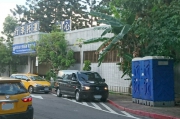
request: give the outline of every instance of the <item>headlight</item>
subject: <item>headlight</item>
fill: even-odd
[[[38,84],[34,84],[34,87],[42,86],[43,85]]]
[[[89,90],[91,88],[88,86],[82,86],[82,90]]]
[[[104,90],[108,90],[108,87],[104,87]]]

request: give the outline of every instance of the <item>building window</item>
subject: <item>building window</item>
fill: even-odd
[[[83,54],[84,58],[83,56],[83,61],[88,60],[92,62],[93,63],[97,63],[98,61],[99,54],[96,54],[96,51],[84,51],[84,56]],[[115,50],[108,52],[105,56],[103,62],[107,62],[105,63],[110,62],[119,62],[119,57],[117,56],[118,52],[117,50]]]
[[[80,52],[74,52],[74,58],[76,62],[76,63],[80,63]]]
[[[86,61],[84,60],[88,60],[92,63],[97,63],[98,61],[98,54],[96,54],[96,51],[85,51],[82,53],[84,53],[83,57],[84,56],[83,60]]]
[[[111,62],[119,62],[119,57],[116,55],[118,55],[118,51],[116,50],[111,50],[113,51],[109,51],[105,56],[103,62],[109,63],[108,62],[110,63]]]

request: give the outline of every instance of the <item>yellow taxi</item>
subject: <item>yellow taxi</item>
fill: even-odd
[[[38,75],[29,73],[25,74],[17,73],[19,74],[12,74],[10,77],[10,78],[19,79],[21,80],[25,87],[29,92],[29,93],[40,92],[49,93],[51,90],[51,84],[43,78]]]
[[[21,80],[15,79],[11,79],[8,77],[0,77],[0,119],[33,119],[33,115],[34,111],[32,104],[32,98],[27,90],[22,83]]]

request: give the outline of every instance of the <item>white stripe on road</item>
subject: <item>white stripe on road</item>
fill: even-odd
[[[135,119],[139,119],[135,117],[124,111],[120,111],[123,113],[127,116]]]
[[[104,103],[100,102],[101,106],[102,104],[106,109],[115,114],[117,114],[117,112],[116,112],[106,105]]]
[[[83,105],[87,106],[89,105],[85,102],[82,102]]]
[[[116,114],[116,115],[124,116],[124,117],[129,117],[134,119],[141,119],[137,117],[132,116],[133,116],[124,111],[121,111],[122,113],[124,113],[124,114],[119,114],[119,113],[117,113],[111,109],[112,109],[103,103],[100,104],[103,105],[105,108],[108,109],[108,111],[105,110],[103,110],[98,106],[99,108],[96,108],[95,106],[90,106],[90,105],[88,105],[86,102],[83,102],[81,103],[81,102],[77,102],[75,100],[72,99],[68,99],[68,98],[61,98],[69,101],[74,102],[78,104],[80,104],[88,107],[93,108],[104,112],[111,113],[111,114]],[[55,96],[58,96],[56,94],[51,94]],[[95,103],[94,103],[96,105]],[[111,111],[110,111],[111,110]],[[126,113],[126,114],[125,113]],[[124,115],[125,114],[125,115]]]
[[[99,106],[92,102],[90,103],[96,108],[100,110],[102,110]]]

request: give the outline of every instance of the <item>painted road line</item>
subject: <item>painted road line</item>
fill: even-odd
[[[82,102],[83,105],[87,106],[89,105],[85,102]]]
[[[99,110],[105,112],[118,115],[126,117],[128,117],[127,115],[117,113],[113,113],[109,111],[96,108],[97,107],[87,105],[87,107],[88,107]],[[66,98],[61,98],[67,100],[68,100],[72,102],[73,102],[73,101]],[[130,118],[139,119],[141,118],[134,117],[129,117]],[[77,102],[75,102],[75,103],[83,105],[83,103]],[[84,106],[85,106],[85,105],[84,104]]]
[[[104,103],[100,102],[101,106],[102,104],[106,109],[115,114],[117,114],[117,112],[116,112],[106,105]]]
[[[135,118],[136,119],[137,118],[124,111],[120,111],[125,114],[127,116],[132,118]],[[138,118],[137,119],[138,119]]]
[[[37,95],[30,95],[34,98],[43,99],[42,96],[37,96],[39,95],[35,96]]]
[[[98,105],[92,102],[90,103],[96,108],[100,110],[102,110]]]

